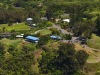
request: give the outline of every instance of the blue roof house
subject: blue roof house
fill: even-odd
[[[28,41],[37,43],[39,40],[39,38],[38,37],[28,36],[26,38],[27,42]]]
[[[51,35],[50,38],[60,40],[62,38],[59,36]]]

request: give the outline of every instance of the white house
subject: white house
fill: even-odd
[[[27,18],[26,21],[30,26],[33,22],[33,19],[31,18]]]
[[[70,21],[70,19],[65,19],[61,20],[65,23],[65,22],[69,23]]]

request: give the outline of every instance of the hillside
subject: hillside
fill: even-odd
[[[0,0],[0,75],[100,75],[100,0]]]

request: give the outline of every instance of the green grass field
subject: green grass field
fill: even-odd
[[[47,29],[44,29],[38,33],[40,33],[40,35],[47,35],[52,33],[53,32]]]
[[[3,27],[5,27],[5,31],[9,31],[13,30],[17,31],[24,30],[30,30],[30,28],[27,24],[26,26],[25,23],[18,23],[20,24],[15,24],[11,26],[8,26],[8,24],[1,24],[0,27],[1,32],[3,29]]]
[[[92,36],[92,39],[88,40],[87,44],[88,44],[89,47],[93,48],[100,49],[100,37],[95,35],[94,33]]]

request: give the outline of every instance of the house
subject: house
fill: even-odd
[[[68,24],[70,21],[70,19],[65,19],[61,20],[65,23],[67,22]]]
[[[27,42],[28,41],[37,43],[39,40],[39,38],[38,37],[28,36],[26,38]]]
[[[24,36],[24,34],[19,34],[21,35],[16,35],[16,38],[23,38]]]
[[[59,36],[51,35],[50,37],[51,39],[55,39],[60,40],[62,38]]]
[[[29,25],[33,24],[33,19],[31,18],[27,18],[26,21]]]

